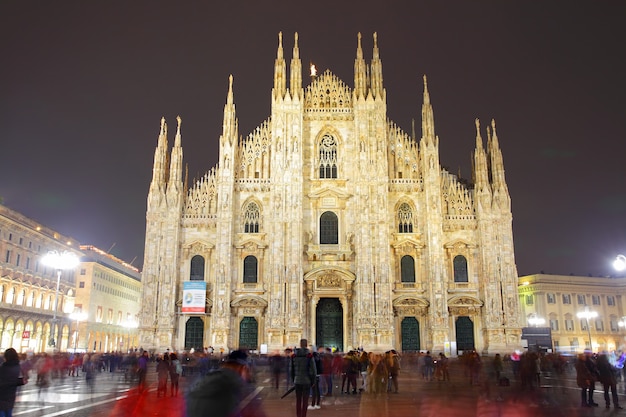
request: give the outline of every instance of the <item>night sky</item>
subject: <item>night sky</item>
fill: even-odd
[[[604,276],[612,273],[610,262],[617,253],[626,253],[626,2],[453,1],[429,2],[407,1],[223,1],[0,1],[0,195],[5,205],[83,243],[95,245],[141,268],[144,246],[146,200],[161,117],[167,117],[172,145],[177,115],[181,115],[184,158],[193,179],[216,165],[229,73],[234,76],[234,94],[241,135],[245,136],[268,117],[278,34],[282,30],[287,63],[291,58],[294,32],[298,32],[302,66],[314,61],[320,72],[328,68],[352,88],[357,33],[362,32],[366,62],[371,61],[373,33],[377,31],[390,119],[410,134],[412,118],[420,125],[424,73],[427,77],[440,144],[441,163],[451,171],[470,179],[475,136],[474,118],[480,118],[485,141],[485,126],[495,117],[512,203],[516,261],[519,274],[546,273]]]

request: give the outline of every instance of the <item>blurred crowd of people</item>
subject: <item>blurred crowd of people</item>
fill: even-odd
[[[327,347],[312,347],[303,339],[299,346],[290,347],[261,356],[238,350],[227,353],[206,349],[180,353],[167,351],[160,353],[138,350],[125,353],[42,353],[33,355],[19,354],[8,349],[7,369],[0,368],[4,372],[19,370],[19,382],[10,383],[12,388],[0,391],[9,393],[6,402],[0,394],[0,406],[13,407],[16,387],[32,380],[41,392],[58,381],[80,377],[85,378],[91,390],[96,376],[107,373],[119,375],[124,381],[135,384],[139,393],[148,391],[146,379],[149,372],[156,372],[157,397],[179,397],[180,377],[187,376],[184,400],[189,417],[201,416],[206,407],[232,413],[233,409],[243,417],[264,417],[263,408],[254,394],[259,391],[256,385],[257,366],[265,361],[274,390],[285,389],[285,396],[294,390],[296,394],[296,417],[306,417],[307,410],[321,409],[323,398],[339,395],[362,395],[363,401],[377,396],[398,393],[401,389],[398,377],[401,368],[427,382],[450,382],[450,359],[442,352],[432,355],[429,351],[400,354],[393,349],[385,352],[368,352],[359,348],[340,353]],[[484,357],[475,351],[467,351],[454,360],[456,372],[462,372],[470,385],[483,385],[487,394],[491,385],[509,386],[509,375],[515,380],[517,392],[532,391],[541,386],[542,378],[547,372],[559,381],[567,371],[576,372],[576,383],[581,388],[581,407],[596,407],[600,405],[593,398],[596,384],[600,384],[604,392],[605,406],[621,409],[616,387],[618,381],[622,379],[626,354],[605,353],[595,354],[588,352],[575,356],[529,351]],[[374,402],[367,407],[375,407],[379,404]]]

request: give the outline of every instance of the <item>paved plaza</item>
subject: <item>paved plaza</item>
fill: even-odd
[[[342,381],[334,380],[333,395],[322,397],[321,409],[307,411],[307,417],[405,417],[409,416],[458,417],[494,417],[509,416],[513,417],[604,416],[626,415],[626,410],[605,409],[602,388],[597,384],[594,400],[601,405],[596,408],[580,408],[579,390],[575,385],[575,372],[570,368],[562,378],[556,380],[549,374],[542,374],[541,387],[522,391],[511,374],[511,387],[498,387],[488,373],[484,371],[482,383],[471,385],[461,366],[453,362],[451,369],[451,382],[425,381],[411,367],[402,367],[399,380],[399,393],[390,393],[374,398],[366,394],[341,394],[339,386]],[[50,387],[40,392],[34,383],[34,379],[21,389],[13,415],[28,417],[53,417],[57,416],[80,417],[147,416],[184,417],[184,392],[196,377],[192,376],[181,377],[181,391],[178,397],[157,397],[155,365],[151,364],[148,379],[148,390],[140,395],[135,386],[124,379],[122,373],[99,373],[93,388],[87,386],[83,377],[67,378],[55,381]],[[262,405],[262,410],[267,417],[295,417],[295,394],[290,394],[285,399],[280,398],[286,388],[284,382],[278,390],[272,387],[270,376],[265,366],[256,366],[257,397]],[[621,401],[626,405],[625,386],[621,381],[618,386]],[[206,417],[212,417],[208,409]]]

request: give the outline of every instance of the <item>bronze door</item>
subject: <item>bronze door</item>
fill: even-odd
[[[316,337],[315,344],[319,347],[328,347],[335,348],[339,351],[343,351],[343,309],[338,298],[321,298],[317,306],[316,313]]]

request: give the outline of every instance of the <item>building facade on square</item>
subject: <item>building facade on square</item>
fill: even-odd
[[[138,269],[114,256],[93,246],[87,245],[81,245],[82,256],[76,279],[75,313],[83,313],[81,320],[75,322],[73,329],[78,328],[78,332],[74,334],[73,344],[80,351],[106,352],[121,351],[138,348],[137,328],[139,311],[141,306],[141,277]]]
[[[138,345],[137,329],[141,290],[140,274],[137,268],[93,246],[82,245],[74,239],[63,235],[1,204],[0,206],[0,353],[11,347],[19,352],[70,351],[121,351]],[[57,270],[43,265],[42,258],[50,251],[74,253],[81,261],[75,269],[62,270],[57,288]],[[53,338],[54,346],[49,343]]]
[[[525,324],[532,327],[528,320],[532,318],[540,318],[546,321],[543,325],[551,330],[552,342],[554,351],[564,353],[578,353],[590,348],[595,352],[626,351],[626,309],[624,297],[626,293],[626,278],[596,277],[544,274],[535,274],[519,277],[519,293]],[[588,318],[579,318],[578,314],[587,310],[596,313],[598,317]]]
[[[162,119],[147,202],[142,305],[140,316],[140,346],[153,349],[232,348],[273,349],[296,344],[303,336],[315,345],[347,350],[351,348],[450,351],[476,349],[485,353],[509,351],[519,348],[522,323],[518,298],[510,200],[495,121],[482,133],[478,120],[468,127],[468,137],[475,140],[472,181],[464,180],[442,168],[429,90],[424,76],[421,135],[404,131],[389,118],[376,33],[373,38],[372,58],[367,64],[358,34],[352,88],[327,69],[305,85],[296,34],[290,64],[285,58],[281,33],[275,63],[270,115],[244,139],[239,136],[232,76],[229,81],[217,165],[190,183],[184,173],[181,118],[178,122],[172,148],[168,143],[168,125]]]
[[[41,352],[50,349],[49,343],[51,339],[55,340],[55,348],[66,351],[70,343],[72,322],[68,315],[74,310],[75,297],[75,271],[69,270],[62,272],[57,290],[57,271],[53,268],[44,266],[40,259],[50,251],[70,251],[81,257],[78,242],[51,229],[3,205],[0,205],[0,352],[12,347],[19,352]],[[55,300],[57,308],[54,316]]]

